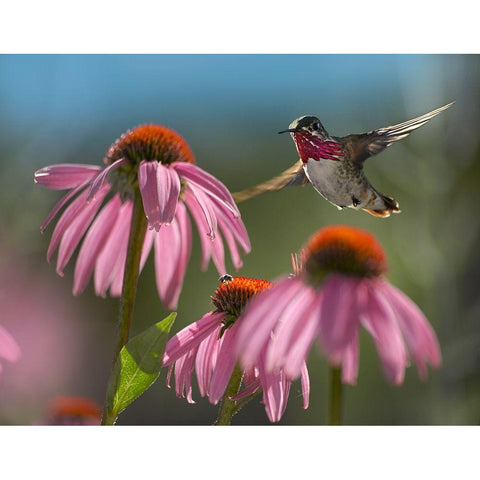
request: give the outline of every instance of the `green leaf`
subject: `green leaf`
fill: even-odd
[[[176,316],[176,311],[167,317],[131,339],[121,350],[113,369],[108,385],[107,398],[107,416],[109,420],[108,424],[113,424],[120,413],[131,403],[152,385],[159,375],[168,334]]]

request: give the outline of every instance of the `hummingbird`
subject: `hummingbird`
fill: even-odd
[[[380,128],[359,134],[352,134],[340,137],[330,135],[316,116],[307,115],[297,118],[290,124],[288,129],[278,132],[279,134],[290,133],[300,158],[295,164],[277,176],[265,182],[233,194],[234,200],[238,203],[268,191],[277,191],[287,186],[304,185],[310,182],[318,193],[339,209],[348,208],[365,211],[374,216],[382,218],[389,217],[391,213],[400,213],[399,204],[393,197],[385,195],[373,187],[364,174],[363,165],[366,159],[381,152],[393,143],[406,137],[414,130],[420,127],[454,103],[452,102],[428,113],[395,125]]]

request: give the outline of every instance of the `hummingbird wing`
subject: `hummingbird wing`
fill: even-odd
[[[236,203],[239,203],[269,191],[276,191],[288,186],[303,185],[307,184],[309,181],[304,172],[302,159],[300,160],[279,175],[267,181],[257,185],[232,194],[233,197]]]
[[[428,113],[396,125],[380,128],[361,134],[348,135],[343,139],[345,143],[345,149],[349,151],[350,160],[356,163],[362,164],[369,157],[379,153],[389,146],[393,143],[406,137],[414,130],[422,126],[434,117],[451,106],[454,102],[450,103]]]

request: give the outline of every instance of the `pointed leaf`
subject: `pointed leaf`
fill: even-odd
[[[152,385],[159,375],[169,331],[176,317],[176,311],[167,317],[131,339],[121,350],[114,367],[109,382],[107,396],[107,416],[114,422],[119,414],[131,403]]]

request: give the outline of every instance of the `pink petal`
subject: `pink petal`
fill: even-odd
[[[289,303],[299,292],[304,286],[303,282],[300,278],[290,279],[284,277],[277,280],[274,287],[252,299],[247,305],[241,316],[241,322],[235,347],[236,351],[240,356],[242,364],[245,368],[249,368],[256,364],[257,359],[266,343],[270,338],[272,330],[274,329],[283,311]]]
[[[69,226],[65,232],[62,238],[59,249],[57,261],[57,266],[56,270],[59,275],[63,275],[63,270],[71,257],[74,251],[97,212],[101,205],[104,198],[108,192],[110,187],[105,185],[98,194],[97,198],[86,204],[82,210]]]
[[[345,384],[355,385],[357,380],[359,364],[359,352],[358,335],[358,331],[357,331],[349,344],[342,353],[342,358],[341,362],[342,368],[342,382]]]
[[[387,378],[395,385],[400,385],[403,381],[405,368],[408,362],[408,358],[400,331],[395,318],[395,314],[387,302],[372,282],[367,281],[365,284],[367,289],[367,301],[364,313],[361,317],[361,323],[373,337],[377,350]]]
[[[219,221],[222,225],[224,230],[229,230],[234,236],[236,240],[241,246],[245,253],[249,253],[251,250],[251,246],[247,231],[241,219],[234,219],[232,218],[219,208],[215,207],[215,213]]]
[[[74,278],[73,294],[77,295],[83,291],[86,286],[94,268],[95,262],[99,253],[105,245],[107,238],[110,234],[117,217],[121,205],[121,201],[119,195],[115,195],[112,200],[105,205],[93,223],[86,236],[79,253],[76,264]]]
[[[208,197],[203,191],[192,184],[188,184],[187,188],[192,194],[198,205],[202,211],[209,230],[208,233],[209,237],[213,240],[215,237],[217,230],[217,221],[215,213],[214,213],[212,201]]]
[[[201,396],[204,397],[208,394],[212,372],[215,367],[219,348],[223,342],[224,335],[219,339],[219,333],[222,328],[220,323],[211,333],[208,337],[201,342],[197,352],[195,367],[198,385]]]
[[[46,228],[52,220],[69,200],[72,198],[85,187],[88,185],[89,181],[86,181],[66,194],[54,207],[50,212],[42,224],[40,228],[41,233],[43,234]]]
[[[269,344],[266,355],[266,367],[268,371],[278,370],[284,366],[286,356],[289,350],[299,336],[310,316],[312,305],[316,298],[315,293],[311,287],[305,285],[283,310],[280,314],[278,320],[272,339]]]
[[[152,230],[147,230],[145,234],[144,243],[143,245],[141,258],[140,263],[140,272],[142,271],[147,259],[153,245],[154,238],[156,234],[157,233]]]
[[[94,284],[96,295],[105,296],[106,292],[115,278],[115,266],[118,260],[122,255],[124,249],[126,253],[126,247],[128,240],[132,211],[132,202],[128,200],[120,207],[115,224],[112,229],[111,233],[108,237],[104,247],[98,256],[96,261],[94,277]],[[121,273],[122,278],[123,280],[123,273]]]
[[[95,197],[99,191],[102,186],[103,186],[106,179],[110,172],[123,165],[129,162],[125,159],[119,159],[105,168],[103,170],[95,179],[92,183],[87,197],[87,201],[89,201]]]
[[[179,261],[181,246],[181,239],[178,225],[175,220],[170,226],[164,226],[159,233],[156,234],[154,239],[155,251],[155,270],[157,287],[160,298],[162,302],[167,308],[171,309],[175,307],[177,299],[173,298],[174,293],[178,291],[178,276],[176,272]]]
[[[397,288],[385,281],[379,281],[378,286],[379,290],[385,297],[395,312],[397,321],[416,362],[420,378],[424,380],[427,378],[427,368],[425,362],[426,360],[434,367],[439,367],[442,362],[440,348],[435,333],[425,316],[413,301]]]
[[[169,365],[185,354],[189,350],[197,347],[222,321],[227,316],[223,313],[218,313],[208,312],[199,320],[186,327],[170,339],[166,346],[163,362],[163,366]]]
[[[11,335],[0,325],[0,357],[1,357],[10,362],[15,363],[20,359],[21,353],[20,349],[17,343]]]
[[[301,369],[301,381],[303,401],[303,405],[302,407],[303,409],[307,409],[309,405],[310,385],[309,375],[307,367],[305,362],[304,362]]]
[[[175,388],[177,397],[182,398],[186,395],[187,401],[193,404],[194,403],[192,396],[192,378],[195,362],[195,357],[198,349],[194,349],[189,351],[175,362]]]
[[[321,338],[322,344],[328,353],[332,353],[343,349],[350,343],[358,328],[360,312],[357,302],[357,298],[356,291],[358,287],[359,280],[343,275],[331,275],[324,281],[323,292],[323,301],[321,307],[320,317],[321,325]]]
[[[212,404],[217,404],[225,393],[227,387],[236,363],[236,356],[234,353],[233,345],[235,340],[236,333],[238,330],[238,321],[233,326],[225,331],[223,337],[223,342],[219,350],[215,367],[211,378],[209,392],[209,399]]]
[[[162,223],[162,216],[159,202],[157,176],[157,169],[160,164],[156,161],[150,161],[142,160],[138,169],[138,181],[140,190],[142,197],[145,213],[148,220],[149,227],[159,231]]]
[[[175,170],[158,163],[157,166],[157,183],[159,211],[160,223],[169,225],[172,221],[175,215],[181,186],[179,177]]]
[[[225,224],[223,220],[217,214],[218,223],[223,236],[224,237],[230,251],[231,257],[232,262],[235,269],[238,270],[243,266],[243,263],[233,234],[229,228]]]
[[[35,172],[34,177],[34,182],[47,188],[55,190],[70,189],[75,188],[91,180],[96,177],[101,169],[101,167],[92,165],[72,164],[59,164],[45,167]]]
[[[218,199],[221,203],[225,204],[228,209],[236,216],[240,216],[238,209],[229,191],[222,182],[221,182],[212,175],[195,165],[182,162],[176,162],[171,165],[179,173],[181,177],[193,182],[201,188],[205,192],[211,196]]]

